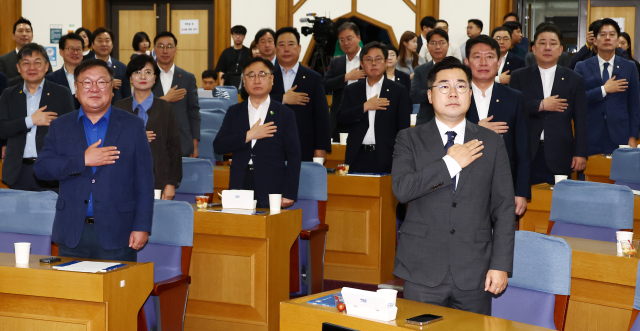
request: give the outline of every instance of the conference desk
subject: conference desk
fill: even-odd
[[[395,254],[395,213],[397,201],[392,191],[391,176],[372,177],[341,176],[334,174],[328,174],[328,197],[326,215],[326,222],[329,226],[326,245],[324,279],[374,284],[381,284],[394,278],[392,274]],[[221,202],[217,193],[229,188],[229,166],[214,166],[214,202]]]
[[[350,316],[345,313],[338,312],[336,308],[308,304],[307,301],[340,291],[338,290],[327,292],[283,302],[280,306],[280,331],[322,331],[322,322],[327,322],[361,331],[398,331],[405,330],[454,331],[467,331],[471,330],[478,331],[509,331],[513,330],[530,331],[541,331],[549,329],[507,320],[423,303],[402,299],[397,299],[396,305],[398,309],[396,320],[388,322],[382,322]],[[421,327],[405,323],[407,318],[417,316],[426,313],[443,316],[443,320]]]
[[[325,163],[325,167],[330,168],[336,168],[340,164],[345,164],[346,146],[347,145],[333,144],[331,146],[332,150],[331,153],[327,153],[327,157]]]
[[[4,160],[0,159],[0,189],[3,188],[9,188],[2,180],[2,165],[3,161]]]
[[[67,330],[108,331],[137,330],[137,314],[153,288],[153,263],[140,263],[124,262],[127,266],[104,273],[87,273],[59,271],[51,268],[50,264],[39,263],[39,259],[46,256],[31,255],[28,266],[19,266],[15,264],[15,255],[11,253],[0,253],[0,330]],[[81,259],[62,257],[62,261],[54,265]]]
[[[610,183],[614,183],[609,178],[610,174],[612,157],[607,157],[600,154],[589,156],[585,170],[584,169],[585,180],[595,182]]]

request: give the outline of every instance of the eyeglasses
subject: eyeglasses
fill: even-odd
[[[88,79],[81,82],[77,81],[75,82],[80,83],[85,90],[89,90],[95,84],[100,90],[104,90],[111,81],[101,80],[94,82]]]
[[[164,48],[171,50],[176,48],[176,46],[172,44],[165,45],[163,44],[159,44],[155,46],[159,48],[160,49],[166,49]]]
[[[155,74],[154,72],[150,70],[146,70],[142,71],[143,70],[139,70],[134,72],[133,72],[132,76],[136,78],[138,78],[142,76],[143,75],[147,77],[154,76]]]
[[[67,51],[71,53],[80,53],[84,50],[83,49],[79,47],[75,48],[77,47],[66,47],[68,48],[63,48]]]
[[[429,45],[434,47],[438,45],[443,46],[447,44],[447,41],[443,40],[438,42],[434,41],[428,43]]]
[[[33,62],[23,61],[20,63],[23,68],[26,68],[33,67],[37,69],[43,68],[42,67],[44,63],[42,61],[38,60],[37,60]]]
[[[260,81],[264,81],[268,76],[272,75],[271,73],[260,71],[259,73],[251,72],[244,76],[251,80],[253,80],[257,77]]]
[[[452,86],[448,83],[440,83],[442,84],[435,85],[428,87],[431,88],[438,87],[439,91],[443,94],[448,94],[452,91]],[[458,93],[466,93],[469,89],[469,85],[466,83],[457,83],[456,85],[455,83],[455,88]]]
[[[499,41],[509,41],[510,39],[511,38],[506,36],[504,37],[496,36],[498,37],[494,37],[494,40]]]
[[[369,57],[364,59],[363,58],[363,62],[368,65],[370,65],[374,63],[376,64],[380,64],[384,62],[385,61],[384,58],[380,57],[376,57],[375,59],[371,57]]]
[[[350,36],[346,38],[341,38],[339,39],[339,43],[343,44],[343,43],[347,42],[351,42],[353,39],[354,38]]]

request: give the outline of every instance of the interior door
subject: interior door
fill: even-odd
[[[209,9],[207,5],[194,4],[190,5],[177,3],[175,4],[171,3],[169,7],[170,9],[170,31],[178,38],[177,53],[175,60],[176,65],[195,75],[198,87],[202,86],[201,75],[204,70],[213,67],[212,61],[210,61],[212,50],[210,46],[210,39],[212,40],[210,25],[212,27],[213,7],[212,2]],[[196,19],[198,23],[198,34],[184,33],[181,29],[181,22],[193,22]]]
[[[136,33],[141,31],[147,33],[150,39],[150,47],[153,47],[153,39],[156,34],[156,5],[152,4],[148,10],[119,10],[118,39],[120,41],[118,44],[118,50],[119,60],[124,63],[128,63],[130,57],[135,51],[132,44],[133,38]]]

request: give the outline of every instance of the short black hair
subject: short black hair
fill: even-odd
[[[78,81],[78,76],[87,70],[96,67],[100,67],[104,68],[108,71],[109,75],[112,80],[114,79],[114,72],[112,68],[108,66],[106,62],[102,60],[96,59],[91,59],[84,61],[74,69],[74,81]]]
[[[425,25],[426,26],[431,29],[435,28],[436,20],[434,17],[430,16],[426,16],[424,17],[423,17],[420,23],[421,30],[423,30]]]
[[[13,30],[13,34],[15,34],[17,27],[20,24],[28,24],[30,27],[33,34],[33,30],[31,22],[27,19],[23,17],[21,17],[14,23]]]
[[[394,51],[396,55],[397,57],[399,53],[399,52],[397,48],[394,45],[390,44],[385,44],[385,47],[386,45],[388,51]]]
[[[609,25],[613,26],[616,31],[617,35],[619,36],[621,32],[618,23],[614,20],[610,18],[604,18],[600,20],[599,19],[594,27],[594,36],[597,37],[597,33],[598,35],[603,26],[608,25]]]
[[[480,36],[473,38],[468,39],[465,46],[465,52],[467,59],[470,57],[471,49],[474,45],[480,44],[484,44],[489,45],[492,49],[496,51],[498,58],[502,57],[501,56],[500,47],[497,41],[491,37],[484,35],[480,35]],[[495,33],[495,28],[494,31]]]
[[[171,37],[174,41],[175,46],[177,47],[178,41],[177,43],[177,39],[174,34],[168,31],[164,31],[157,34],[154,39],[154,45],[156,44],[157,40],[163,37]]]
[[[113,32],[111,30],[104,27],[100,27],[98,28],[92,32],[92,35],[90,36],[91,44],[94,44],[95,42],[96,37],[100,34],[105,33],[105,32],[108,33],[113,43],[115,41],[115,37]]]
[[[483,24],[481,20],[477,19],[472,19],[468,20],[468,23],[472,23],[478,27],[482,32],[483,28]]]
[[[366,56],[370,50],[376,48],[381,50],[384,56],[385,61],[387,60],[388,56],[388,49],[386,45],[380,42],[376,41],[372,41],[363,46],[363,47],[360,53],[360,61],[363,61],[364,56]]]
[[[151,41],[149,37],[145,32],[141,31],[142,32],[137,32],[134,36],[132,43],[133,48],[135,51],[139,51],[139,44],[145,40],[149,42]]]
[[[547,24],[536,29],[533,42],[537,42],[537,40],[540,34],[547,32],[549,32],[553,33],[557,35],[559,40],[562,39],[562,34],[559,28],[556,26],[552,24]]]
[[[512,32],[518,30],[518,29],[522,31],[522,25],[518,22],[508,21],[510,22],[504,22],[502,26],[510,29]]]
[[[435,64],[429,72],[427,77],[427,81],[428,87],[432,87],[434,84],[436,79],[437,73],[444,70],[455,69],[461,69],[466,75],[470,85],[472,78],[472,74],[471,69],[456,58],[452,56],[448,56],[441,61]]]
[[[338,27],[336,34],[336,36],[337,36],[342,32],[348,29],[352,30],[355,34],[356,36],[360,36],[360,30],[358,26],[355,23],[351,22],[346,22],[344,23]]]
[[[278,44],[277,43],[278,37],[283,34],[286,33],[292,33],[295,37],[299,46],[300,42],[300,35],[296,27],[284,27],[277,30],[274,36],[274,43]]]
[[[69,40],[76,40],[80,41],[83,49],[84,49],[84,39],[79,35],[75,33],[68,33],[60,38],[59,43],[59,47],[61,50],[66,48],[66,41]]]
[[[145,54],[141,54],[132,58],[127,65],[126,70],[126,79],[130,79],[133,73],[139,70],[142,70],[146,65],[148,63],[152,64],[154,70],[154,74],[157,78],[160,74],[160,70],[156,62],[152,56]]]
[[[275,42],[275,31],[270,28],[262,28],[264,29],[260,29],[256,34],[254,39],[257,46],[259,43],[259,39],[263,37],[265,34],[270,33],[273,38],[274,36],[274,44]]]
[[[507,14],[503,17],[503,23],[508,17],[512,16],[516,18],[516,21],[519,21],[519,19],[518,15],[514,12],[511,12]]]
[[[27,44],[21,48],[17,55],[17,60],[19,63],[21,59],[25,56],[30,56],[35,52],[39,53],[42,55],[46,62],[49,62],[49,58],[46,51],[43,46],[36,43],[31,43]]]
[[[447,21],[445,20],[440,19],[435,22],[436,24],[439,23],[445,23],[447,26],[448,28],[449,25]],[[434,25],[435,27],[435,24]]]
[[[504,31],[508,32],[509,36],[512,37],[513,32],[514,31],[509,28],[505,26],[501,26],[494,28],[491,33],[491,38],[493,38],[495,34],[496,33],[500,31]]]
[[[589,24],[588,31],[593,32],[594,32],[594,35],[598,33],[595,31],[599,30],[599,29],[601,25],[601,20],[596,20]]]
[[[447,42],[449,42],[449,38],[448,33],[444,30],[440,28],[437,28],[432,30],[427,34],[426,41],[427,39],[427,43],[431,41],[432,36],[437,34],[438,35],[442,36]]]
[[[91,31],[86,28],[82,27],[79,27],[81,28],[76,29],[75,33],[79,35],[80,35],[81,32],[85,32],[85,33],[87,36],[89,41],[89,45],[85,45],[85,47],[90,47],[92,44],[92,35]]]
[[[242,66],[241,70],[243,75],[245,70],[254,63],[259,62],[263,63],[266,67],[267,66],[271,74],[273,74],[274,68],[273,63],[270,61],[261,57],[254,57],[245,61]]]
[[[247,31],[246,27],[240,25],[236,25],[232,27],[230,31],[231,34],[238,34],[245,35],[246,37]]]
[[[212,78],[215,80],[217,80],[218,75],[217,71],[213,70],[204,70],[202,74],[202,80],[204,80],[206,78]]]

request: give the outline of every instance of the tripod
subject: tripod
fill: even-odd
[[[329,65],[328,57],[325,53],[324,49],[326,45],[326,41],[320,42],[316,40],[316,42],[310,63],[309,69],[310,68],[324,76],[325,73]],[[320,68],[316,68],[317,64],[322,66]]]

